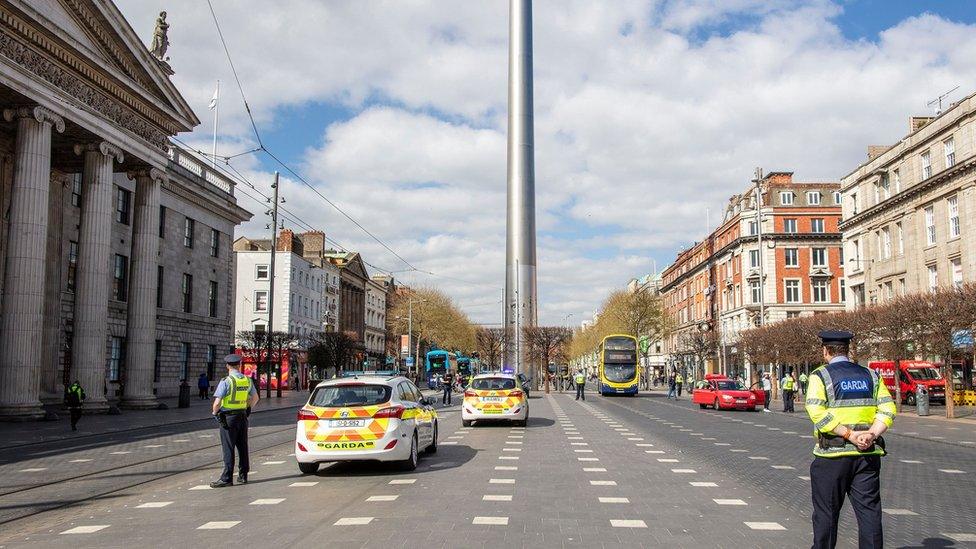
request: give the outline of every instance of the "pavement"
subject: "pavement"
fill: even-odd
[[[48,442],[0,450],[0,547],[258,546],[401,547],[809,547],[811,540],[808,469],[812,444],[809,421],[802,415],[701,410],[686,399],[674,402],[654,393],[632,398],[602,398],[590,393],[586,402],[575,402],[569,393],[533,394],[528,427],[494,424],[462,428],[457,405],[440,409],[441,435],[437,454],[423,456],[418,470],[405,474],[383,464],[333,464],[312,475],[300,475],[291,454],[294,437],[294,410],[279,409],[252,416],[250,484],[221,490],[206,487],[220,472],[214,425],[189,423],[106,434],[75,445]],[[883,463],[886,544],[893,547],[976,547],[976,500],[973,496],[976,449],[901,434],[897,430],[887,437],[891,454]],[[849,507],[843,512],[840,547],[854,547],[856,527]]]

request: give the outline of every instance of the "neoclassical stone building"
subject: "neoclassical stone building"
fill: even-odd
[[[170,80],[172,70],[164,59],[165,45],[151,53],[110,0],[53,0],[46,2],[0,0],[0,217],[0,418],[31,418],[43,415],[42,401],[60,400],[64,381],[79,379],[88,393],[87,410],[104,411],[117,398],[124,407],[154,407],[157,396],[175,395],[180,377],[194,377],[225,352],[232,343],[233,291],[231,244],[234,226],[250,216],[235,203],[232,183],[172,146],[168,137],[190,130],[200,122]]]

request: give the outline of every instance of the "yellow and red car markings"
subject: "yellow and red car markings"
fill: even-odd
[[[380,406],[369,406],[365,407],[339,408],[327,408],[309,407],[305,409],[313,412],[320,420],[339,419],[366,419],[365,425],[361,427],[332,428],[318,420],[307,420],[303,421],[307,440],[315,442],[336,442],[377,440],[385,434],[390,420],[386,418],[373,418],[374,414],[383,407]]]
[[[488,390],[473,390],[477,396],[471,397],[465,397],[465,402],[472,405],[476,409],[485,413],[497,413],[503,411],[508,410],[521,403],[523,397],[519,396],[509,396],[511,391],[505,390],[498,391]],[[481,397],[500,397],[505,399],[504,401],[494,402],[483,402]]]

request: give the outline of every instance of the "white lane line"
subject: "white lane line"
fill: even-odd
[[[584,440],[584,437],[580,436],[571,436],[567,437],[567,440]]]
[[[229,529],[235,526],[242,521],[210,521],[196,528],[199,530],[222,529]]]
[[[691,481],[693,482],[689,482],[690,485],[694,487],[718,487],[717,483],[711,482]]]
[[[590,449],[574,449],[574,453],[593,453],[594,451]]]
[[[582,469],[585,472],[607,472],[607,469],[602,467],[590,467],[586,468],[586,467]]]
[[[263,462],[262,465],[276,465],[283,464],[286,462],[284,461],[265,461],[267,462]]]
[[[617,528],[647,528],[646,523],[642,520],[638,520],[610,519],[611,526]]]
[[[513,495],[502,495],[488,494],[483,496],[482,501],[512,501]]]
[[[744,449],[730,449],[731,452],[740,453],[748,452],[748,450]]]
[[[956,469],[939,469],[939,471],[944,473],[951,474],[965,474],[965,471]]]
[[[602,503],[629,503],[629,499],[625,497],[599,497],[598,500]]]
[[[521,441],[505,441],[505,444],[512,445],[521,445],[524,443]]]
[[[60,533],[61,535],[68,534],[84,534],[97,532],[107,528],[111,525],[91,525],[89,526],[80,526],[69,529]]]
[[[941,533],[941,535],[952,539],[958,542],[976,542],[976,533]]]
[[[638,447],[653,447],[654,445],[650,443],[639,443],[635,445]]]
[[[494,470],[507,471],[517,471],[519,467],[515,466],[496,466],[495,465]]]
[[[394,479],[388,482],[388,484],[393,485],[402,485],[413,484],[415,483],[417,479]]]
[[[508,517],[499,517],[481,516],[477,516],[472,519],[472,524],[479,525],[508,525],[509,519]]]
[[[170,441],[176,443],[190,442],[190,439],[176,439],[174,440]]]
[[[795,470],[795,467],[787,465],[772,465],[771,467],[775,469],[782,470]]]
[[[290,487],[311,487],[316,485],[319,483],[316,481],[311,481],[307,482],[295,482],[288,485]]]
[[[152,445],[148,445],[142,446],[145,448],[159,448],[164,446],[162,445],[158,444],[154,444]]]
[[[577,460],[580,461],[599,461],[599,458],[591,457],[578,457]]]
[[[70,460],[69,463],[82,463],[94,461],[91,459],[73,459],[75,460]]]
[[[503,460],[519,460],[519,456],[499,456],[498,459]]]
[[[668,458],[658,458],[657,461],[663,463],[678,463],[679,461],[678,459]]]
[[[696,470],[692,469],[671,469],[672,473],[681,474],[693,474],[697,472]]]
[[[524,435],[508,435],[507,438],[512,439],[523,439],[524,437]]]
[[[265,498],[261,499],[258,499],[251,502],[250,505],[275,505],[279,504],[285,500],[285,498]]]
[[[347,517],[338,519],[334,524],[334,526],[366,525],[370,524],[374,517]]]
[[[910,464],[922,464],[925,462],[918,460],[903,460],[899,460],[903,463]]]
[[[457,441],[440,441],[439,444],[442,445],[457,445],[460,443]]]
[[[728,443],[720,442],[715,442],[714,445],[719,446],[729,446],[732,444]]]
[[[631,437],[626,439],[629,441],[642,441],[645,439],[641,437]]]
[[[713,437],[712,437],[703,437],[702,440],[705,441],[713,441],[717,439]]]
[[[744,522],[745,525],[754,530],[764,530],[781,531],[785,531],[786,528],[780,524],[776,522]]]
[[[744,500],[738,499],[713,499],[714,502],[719,505],[724,505],[743,506],[748,505]]]
[[[590,485],[599,486],[615,486],[617,485],[616,481],[610,480],[589,480]]]
[[[47,468],[46,467],[43,467],[39,468],[28,468],[20,470],[19,472],[26,473],[35,472],[39,472],[47,470]]]
[[[450,439],[459,439],[463,438],[464,435],[453,435],[446,438]]]
[[[516,452],[520,452],[523,450],[520,448],[502,448],[502,451]]]
[[[889,509],[884,507],[883,512],[891,515],[910,516],[917,516],[917,513],[908,509],[893,508]]]
[[[384,502],[395,501],[400,496],[396,495],[376,495],[368,497],[365,501],[368,502]]]
[[[489,484],[515,484],[515,479],[505,478],[489,478]]]
[[[208,490],[213,489],[208,485],[197,485],[190,488],[188,489],[191,490]]]
[[[798,478],[805,481],[809,481],[810,479],[810,477],[809,476],[805,476],[801,475],[802,476],[798,476]]]
[[[652,454],[664,454],[665,452],[666,451],[658,450],[645,450],[645,453]]]
[[[126,455],[131,453],[131,451],[114,451],[116,452],[111,452],[108,454],[113,455]]]
[[[151,508],[161,508],[170,505],[175,502],[169,501],[160,501],[158,502],[149,502],[141,504],[134,508],[140,509]]]

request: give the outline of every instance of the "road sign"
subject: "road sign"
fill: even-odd
[[[407,368],[412,368],[414,365],[414,359],[412,356],[408,356],[405,360],[405,364]]]

